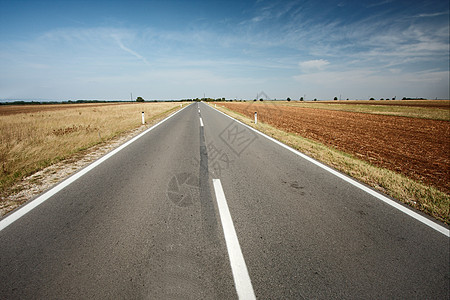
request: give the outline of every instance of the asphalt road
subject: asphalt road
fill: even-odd
[[[0,299],[236,299],[238,295],[263,299],[352,299],[359,298],[450,299],[450,238],[314,164],[238,123],[202,103],[195,103],[182,110],[97,166],[0,231]],[[226,204],[220,203],[217,182],[221,185]],[[227,223],[224,207],[229,213],[231,224]]]

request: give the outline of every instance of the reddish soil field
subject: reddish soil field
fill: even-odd
[[[254,117],[254,112],[258,111],[258,120],[285,131],[293,133],[322,143],[353,155],[374,165],[396,171],[416,180],[432,185],[444,192],[450,193],[449,177],[450,173],[450,122],[433,120],[348,112],[295,107],[286,107],[266,104],[254,105],[247,103],[221,103],[221,105],[252,118]]]

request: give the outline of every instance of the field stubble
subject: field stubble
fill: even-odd
[[[450,121],[450,101],[446,100],[399,100],[381,101],[375,100],[373,101],[331,101],[309,102],[291,101],[293,102],[280,101],[272,104],[279,105],[297,107],[344,111],[375,114],[393,116],[399,116],[426,119]]]
[[[50,165],[71,157],[78,153],[105,142],[126,132],[141,126],[141,115],[144,111],[147,123],[153,123],[180,107],[180,103],[128,103],[130,104],[55,105],[11,106],[0,106],[0,193],[3,199],[12,192],[11,188],[23,178],[32,174]]]
[[[369,113],[358,113],[301,107],[279,103],[275,105],[267,103],[220,103],[219,106],[225,107],[228,113],[287,144],[360,180],[393,197],[425,212],[449,224],[449,194],[450,190],[449,175],[450,160],[449,155],[450,122],[415,118],[387,116]],[[251,123],[256,110],[258,114],[258,125]]]

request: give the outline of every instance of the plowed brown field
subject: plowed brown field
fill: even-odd
[[[299,135],[322,143],[353,155],[374,165],[392,170],[435,187],[449,194],[450,190],[449,178],[450,174],[450,122],[402,117],[317,109],[266,104],[232,103],[220,103],[225,107],[251,118],[258,112],[258,120],[271,125],[279,129]]]
[[[335,104],[354,105],[366,105],[389,106],[394,106],[392,105],[399,106],[418,107],[431,108],[436,108],[449,109],[449,102],[446,100],[385,100],[387,101],[373,100],[369,101],[365,100],[359,101],[352,100],[348,101],[321,101],[321,103]]]

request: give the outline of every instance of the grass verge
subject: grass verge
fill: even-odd
[[[272,137],[309,156],[334,168],[339,171],[367,184],[377,190],[392,197],[445,223],[450,225],[450,196],[434,188],[408,178],[402,175],[389,170],[376,167],[364,161],[358,159],[348,154],[326,146],[315,141],[304,138],[295,134],[285,132],[267,124],[259,122],[256,126],[253,121],[249,118],[226,108],[217,106],[218,109],[238,120]]]

